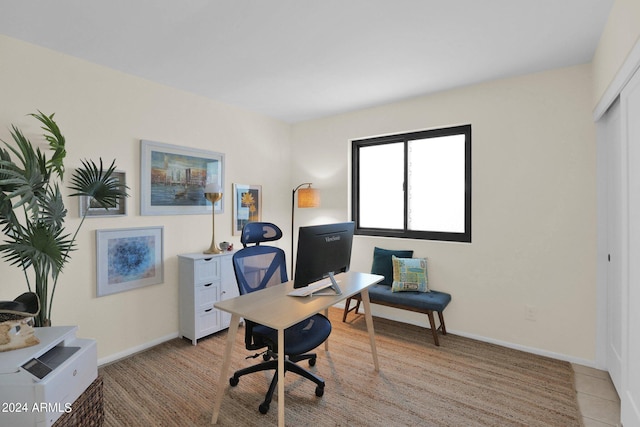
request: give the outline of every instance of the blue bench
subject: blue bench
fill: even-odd
[[[393,292],[391,287],[392,277],[385,258],[391,265],[391,255],[399,252],[375,248],[374,253],[374,262],[371,273],[384,275],[385,279],[382,283],[371,286],[369,290],[370,302],[381,305],[427,314],[435,345],[439,346],[437,330],[441,330],[441,334],[446,335],[446,329],[443,312],[451,300],[450,294],[433,290],[426,292]],[[345,305],[343,316],[344,323],[349,312],[353,311],[357,313],[361,302],[361,295],[359,294],[347,299]],[[434,312],[438,314],[440,326],[436,328]],[[352,299],[357,303],[351,308]]]

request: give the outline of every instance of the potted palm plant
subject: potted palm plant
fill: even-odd
[[[40,300],[40,311],[35,318],[35,326],[50,326],[52,303],[59,277],[66,263],[70,261],[70,253],[75,250],[76,238],[85,218],[86,212],[72,235],[65,230],[66,210],[60,188],[65,173],[64,160],[66,156],[65,139],[53,118],[53,114],[48,116],[39,111],[30,115],[41,122],[44,137],[53,153],[49,158],[39,148],[35,148],[32,144],[16,126],[12,126],[13,145],[3,141],[6,148],[0,147],[0,225],[5,238],[0,247],[0,252],[5,260],[23,270],[28,290],[37,294]],[[88,196],[99,206],[107,209],[116,207],[119,198],[128,197],[127,188],[114,177],[115,161],[105,169],[100,158],[99,165],[90,160],[82,160],[82,166],[72,174],[70,189],[75,192],[71,196]]]

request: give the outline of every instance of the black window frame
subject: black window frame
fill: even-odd
[[[352,205],[352,219],[355,223],[355,234],[360,235],[403,238],[471,243],[471,204],[472,200],[471,185],[472,160],[471,153],[471,124],[420,131],[364,139],[352,140],[352,181],[351,185]],[[454,135],[465,135],[465,232],[454,232],[422,231],[408,230],[408,193],[407,189],[408,175],[408,142],[414,140],[449,136]],[[364,147],[395,143],[404,143],[404,229],[368,228],[360,226],[359,189],[359,148]],[[385,204],[383,199],[380,204]]]

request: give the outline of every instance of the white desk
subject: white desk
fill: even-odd
[[[241,296],[214,304],[216,308],[231,313],[232,317],[228,333],[228,337],[218,385],[217,396],[212,417],[212,425],[217,422],[228,377],[231,355],[241,317],[272,328],[278,330],[278,342],[283,343],[285,329],[315,314],[326,310],[337,303],[359,293],[362,295],[362,299],[375,370],[379,370],[372,317],[371,317],[368,287],[383,280],[383,276],[354,272],[347,272],[336,276],[342,291],[342,295],[320,295],[308,297],[294,297],[286,295],[293,290],[293,281]],[[284,349],[285,345],[278,345],[278,425],[284,427]]]

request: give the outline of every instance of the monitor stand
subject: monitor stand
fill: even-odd
[[[342,292],[336,280],[335,279],[334,274],[335,273],[331,272],[329,274],[328,272],[331,283],[332,283],[330,287],[332,288],[337,295],[341,295],[343,293]]]

